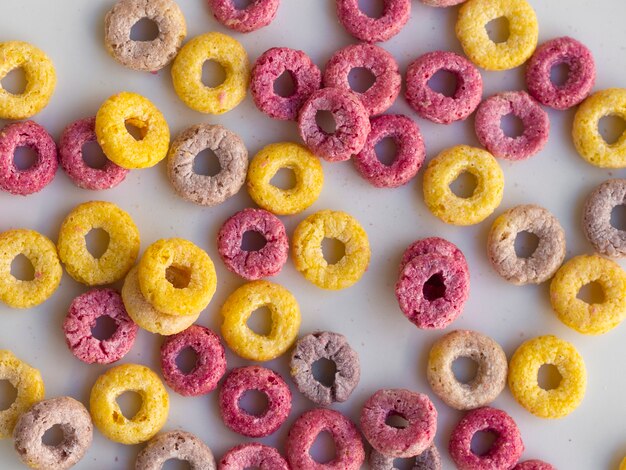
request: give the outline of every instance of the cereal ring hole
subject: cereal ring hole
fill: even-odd
[[[378,142],[375,146],[374,149],[376,157],[383,165],[388,166],[392,166],[397,157],[398,151],[398,147],[396,139],[392,137],[385,137]]]
[[[25,70],[21,67],[17,67],[10,70],[5,76],[0,79],[0,84],[2,89],[13,95],[22,95],[26,90],[27,84],[27,80]]]
[[[15,278],[21,281],[33,281],[35,278],[35,270],[33,265],[29,258],[22,254],[18,254],[13,260],[11,264],[11,275]]]
[[[316,437],[309,450],[309,454],[315,462],[322,464],[326,464],[331,462],[337,458],[337,454],[336,445],[331,433],[323,429]]]
[[[107,163],[108,160],[97,141],[89,141],[84,143],[81,150],[82,158],[85,163],[89,168],[96,169],[103,169]]]
[[[192,470],[193,468],[189,461],[173,458],[165,461],[160,470]]]
[[[384,15],[385,11],[385,0],[358,0],[358,6],[360,11],[370,18],[376,19],[380,18]]]
[[[45,446],[50,447],[57,447],[61,445],[66,439],[65,430],[63,425],[59,424],[55,424],[47,429],[44,433],[42,437],[42,442]]]
[[[101,228],[93,228],[86,234],[85,239],[86,247],[88,252],[96,259],[101,258],[108,249],[110,242],[110,236],[108,232]]]
[[[395,411],[391,410],[388,414],[385,420],[385,424],[390,427],[397,429],[404,429],[409,426],[409,422],[404,415]]]
[[[348,77],[348,81],[351,89],[358,93],[365,93],[373,86],[376,81],[376,77],[371,70],[365,67],[355,67],[350,70]]]
[[[201,80],[204,85],[209,88],[215,88],[219,86],[225,82],[227,75],[225,70],[223,66],[218,62],[214,60],[209,59],[204,62],[202,68],[202,76]]]
[[[244,10],[250,7],[256,0],[232,0],[232,3],[235,9],[240,10]]]
[[[500,123],[500,127],[504,134],[506,136],[510,138],[515,139],[523,135],[525,130],[525,126],[522,119],[512,113],[502,116]]]
[[[327,263],[327,264],[332,265],[339,263],[345,256],[345,244],[341,241],[335,238],[325,237],[322,241],[322,250],[323,256]]]
[[[459,78],[456,73],[444,69],[440,69],[428,80],[427,84],[430,89],[446,97],[454,97],[459,89]]]
[[[611,226],[617,229],[617,230],[626,231],[626,205],[620,204],[614,207],[611,212],[610,221]]]
[[[450,184],[449,186],[452,192],[458,197],[465,199],[471,198],[474,194],[478,185],[478,180],[476,176],[472,173],[468,171],[462,171]]]
[[[128,133],[132,136],[134,140],[139,141],[143,140],[147,133],[147,124],[144,122],[136,118],[130,118],[125,121],[125,127]]]
[[[605,302],[606,298],[605,291],[603,287],[600,282],[595,281],[591,281],[581,287],[576,297],[580,300],[589,304],[601,304]]]
[[[471,384],[475,379],[478,373],[479,366],[477,362],[470,357],[465,356],[461,356],[454,360],[451,367],[455,378],[459,383],[464,384]]]
[[[598,131],[606,143],[610,145],[616,145],[622,138],[626,130],[626,122],[623,117],[614,114],[610,114],[601,118],[598,122]]]
[[[137,392],[132,390],[128,390],[123,393],[116,398],[116,401],[122,413],[124,418],[131,420],[135,417],[140,410],[142,406],[143,402],[142,396]],[[120,418],[116,416],[116,412],[114,412],[113,420],[117,422]]]
[[[497,44],[503,43],[507,42],[510,36],[510,24],[508,19],[504,16],[500,16],[488,22],[485,26],[486,31],[488,36],[491,41]]]
[[[321,132],[331,135],[337,131],[337,123],[334,115],[331,111],[325,110],[318,110],[316,114],[315,119],[317,125]]]
[[[435,273],[424,283],[423,288],[423,294],[425,299],[431,302],[436,300],[445,296],[446,290],[445,280],[442,273]]]
[[[13,157],[14,166],[20,171],[26,171],[30,169],[35,166],[39,158],[39,156],[35,149],[28,146],[21,146],[16,148],[14,152]]]
[[[322,357],[314,362],[311,368],[314,379],[318,382],[326,387],[331,387],[335,383],[335,379],[337,370],[336,363],[328,358]]]
[[[271,310],[266,306],[262,306],[252,312],[247,320],[246,324],[252,331],[258,335],[263,336],[267,336],[271,334],[272,328],[272,317]]]
[[[17,398],[17,390],[15,386],[8,380],[4,379],[0,379],[0,411],[8,410]]]
[[[567,83],[570,77],[571,71],[570,65],[567,62],[563,61],[561,62],[557,62],[553,64],[550,70],[550,79],[552,83],[555,87],[560,88],[564,87]]]
[[[397,458],[393,460],[393,470],[413,470],[416,468],[415,465],[416,458],[414,457],[410,457],[412,458]]]
[[[187,288],[191,280],[191,272],[189,267],[173,264],[166,268],[166,272],[165,275],[168,282],[177,289],[182,289]]]
[[[498,434],[491,430],[487,429],[485,430],[477,431],[472,437],[470,446],[471,452],[478,456],[484,456],[488,455],[493,448],[495,443],[498,438]]]
[[[187,375],[191,374],[196,368],[198,364],[199,355],[195,349],[191,346],[187,346],[180,351],[177,356],[175,360],[175,364],[178,369],[182,374]]]
[[[252,416],[261,417],[265,415],[269,409],[269,401],[267,395],[261,391],[256,389],[249,389],[244,392],[239,399],[238,403],[238,407],[247,414]]]
[[[273,87],[274,93],[279,96],[284,98],[288,98],[294,95],[296,91],[296,83],[293,74],[290,70],[285,70],[274,82]]]
[[[259,232],[255,230],[249,230],[244,233],[242,237],[241,250],[249,252],[259,251],[265,247],[267,243],[267,239]]]
[[[539,244],[539,237],[535,234],[531,232],[527,231],[520,231],[516,236],[514,243],[514,247],[517,258],[530,258],[535,252]]]
[[[279,169],[276,173],[270,180],[270,184],[275,187],[286,191],[294,189],[297,185],[297,178],[295,172],[292,168],[285,167]]]
[[[130,38],[132,41],[143,42],[150,42],[156,40],[159,36],[160,33],[159,28],[156,22],[150,18],[146,17],[143,17],[136,22],[132,27],[130,33]]]
[[[552,390],[558,388],[563,378],[558,369],[554,364],[544,364],[539,368],[537,378],[537,382],[540,388],[547,391]]]
[[[194,158],[192,166],[193,172],[198,175],[210,177],[216,177],[222,170],[220,162],[217,156],[212,149],[208,148],[198,153]]]
[[[94,338],[101,341],[105,341],[109,339],[114,335],[118,328],[118,325],[114,319],[107,315],[101,315],[96,319],[95,324],[91,329],[91,333]]]

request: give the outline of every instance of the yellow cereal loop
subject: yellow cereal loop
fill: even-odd
[[[172,77],[175,90],[179,97],[186,105],[195,110],[203,113],[222,114],[236,107],[245,97],[250,79],[250,66],[246,51],[239,42],[227,35],[216,32],[211,32],[196,37],[189,41],[179,52],[172,66]],[[224,68],[226,76],[224,82],[215,87],[207,87],[202,80],[202,71],[204,63],[211,60],[217,62]]]
[[[140,244],[139,232],[130,215],[111,202],[93,201],[79,205],[71,211],[62,223],[57,245],[60,259],[64,264],[68,274],[77,281],[90,286],[108,284],[115,282],[123,278],[137,260]],[[106,250],[100,257],[96,258],[87,250],[86,236],[93,229],[103,229],[109,236],[109,242]]]
[[[169,398],[167,392],[158,375],[147,367],[135,364],[123,364],[110,369],[98,378],[92,388],[90,396],[90,413],[94,424],[104,436],[113,441],[124,444],[136,444],[149,440],[161,429],[166,422],[169,410]],[[128,391],[136,392],[140,395],[142,402],[139,411],[130,419],[124,416],[116,400],[119,396]]]
[[[251,282],[243,285],[230,295],[222,307],[221,312],[223,317],[222,334],[229,347],[239,356],[249,360],[258,361],[266,361],[274,359],[287,351],[295,341],[299,330],[301,319],[299,306],[294,296],[286,288],[274,283],[260,280]],[[271,332],[267,335],[258,334],[248,327],[247,322],[253,312],[262,307],[267,307],[271,314]]]
[[[44,52],[32,45],[22,41],[10,41],[0,43],[0,81],[11,71],[20,67],[25,74],[26,85],[22,94],[13,94],[6,90],[0,85],[0,119],[26,119],[40,112],[49,102],[54,92],[57,80],[54,66],[52,62]]]
[[[216,274],[214,264],[206,252],[191,242],[180,238],[161,239],[149,246],[140,260],[138,272],[139,282],[141,291],[146,300],[154,306],[158,311],[171,315],[197,315],[208,305],[216,289]]]
[[[626,88],[613,88],[594,93],[581,104],[576,113],[574,120],[572,132],[574,144],[579,154],[592,165],[604,168],[626,168],[626,132],[622,134],[616,142],[611,144],[607,143],[599,132],[598,125],[601,118],[611,115],[618,116],[626,120]]]
[[[495,158],[488,151],[464,145],[460,145],[443,151],[429,163],[424,175],[424,183],[423,187],[425,203],[434,215],[447,223],[457,225],[471,225],[479,223],[492,214],[502,201],[504,186],[504,175]],[[450,186],[464,171],[472,174],[476,179],[477,184],[473,194],[467,198],[459,197],[451,190]]]
[[[140,290],[138,274],[138,267],[133,267],[126,277],[121,293],[124,305],[131,319],[140,327],[150,332],[166,336],[178,333],[186,329],[194,323],[198,318],[200,314],[182,316],[176,315],[168,315],[158,311],[146,300]]]
[[[0,438],[7,438],[11,437],[16,423],[20,415],[27,411],[31,406],[44,399],[45,391],[44,384],[39,371],[20,360],[11,352],[7,350],[0,350],[0,380],[7,380],[17,391],[16,398],[9,408],[0,411]]]
[[[258,152],[252,160],[248,169],[247,182],[248,192],[257,205],[277,215],[290,215],[298,213],[310,207],[318,198],[322,190],[324,179],[322,166],[318,158],[305,147],[295,143],[283,142],[268,145]],[[278,171],[284,168],[292,170],[295,177],[295,187],[288,189],[282,189],[273,185],[271,181]]]
[[[589,335],[598,335],[606,333],[615,327],[626,318],[626,273],[616,262],[595,254],[576,256],[564,264],[557,272],[550,285],[550,298],[552,306],[558,317],[563,323],[581,333]],[[604,297],[603,302],[590,304],[576,297],[582,287],[593,282],[599,283],[603,291]]]
[[[506,70],[514,68],[526,62],[533,54],[538,42],[538,23],[536,15],[530,4],[525,0],[468,0],[460,8],[455,30],[457,36],[461,43],[465,53],[472,62],[487,70]],[[506,41],[499,43],[493,42],[489,37],[486,26],[489,22],[500,17],[505,17],[508,22],[509,36]]]
[[[0,234],[0,300],[9,306],[15,308],[29,308],[41,304],[53,294],[59,285],[62,275],[62,269],[54,243],[44,236],[32,230],[19,229],[10,230]],[[32,280],[19,280],[11,274],[11,264],[18,255],[24,255],[30,262],[34,269],[34,275]]]
[[[582,356],[578,352],[573,345],[554,336],[549,335],[535,338],[523,343],[512,356],[509,366],[508,384],[514,397],[520,404],[537,417],[553,419],[564,417],[576,409],[582,401],[585,393],[586,385],[586,371]],[[560,382],[556,388],[548,390],[541,388],[538,383],[538,375],[540,367],[546,364],[550,364],[555,366],[561,376]]]
[[[345,212],[325,210],[316,213],[303,220],[297,227],[294,233],[292,250],[295,266],[308,280],[321,288],[335,290],[343,289],[351,286],[357,282],[365,272],[369,264],[371,253],[367,234],[358,221]],[[345,254],[336,264],[330,264],[325,260],[322,250],[322,243],[325,238],[336,239],[345,245]]]
[[[626,456],[622,461],[620,465],[620,466],[619,470],[626,470]]]
[[[123,92],[112,96],[103,103],[96,115],[95,130],[98,142],[108,159],[120,166],[127,169],[134,169],[152,167],[166,157],[169,148],[170,134],[168,125],[164,117],[157,107],[146,98],[138,94],[129,92]],[[128,131],[126,124],[134,126],[140,129],[142,136],[140,140],[136,140]]]

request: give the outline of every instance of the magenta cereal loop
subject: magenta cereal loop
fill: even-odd
[[[352,36],[362,41],[371,43],[386,41],[400,32],[407,22],[410,16],[411,10],[411,0],[383,0],[383,8],[382,15],[378,18],[373,18],[360,9],[360,5],[359,0],[336,0],[337,15],[340,22]]]
[[[276,449],[259,443],[248,443],[238,445],[229,450],[222,458],[219,462],[218,470],[245,470],[249,468],[257,468],[260,470],[291,470],[287,462]]]
[[[208,0],[208,3],[216,20],[225,26],[233,30],[243,33],[255,31],[268,25],[273,21],[277,13],[280,2],[280,0],[253,0],[246,8],[240,8],[236,6],[235,0]]]

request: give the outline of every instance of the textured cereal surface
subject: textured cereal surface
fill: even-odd
[[[219,462],[219,470],[240,470],[248,468],[258,468],[260,470],[291,470],[287,462],[276,449],[262,444],[252,443],[239,444],[228,451]]]
[[[191,433],[180,430],[176,430],[157,435],[143,448],[137,457],[135,464],[135,470],[161,470],[169,459],[177,459],[188,463],[191,470],[216,470],[216,466],[215,459],[211,450],[201,439]]]
[[[244,8],[238,8],[234,0],[207,0],[216,20],[225,26],[233,30],[244,33],[255,31],[270,24],[276,16],[280,2],[280,0],[258,0],[251,2]]]
[[[626,256],[626,231],[618,229],[611,224],[611,215],[614,208],[626,204],[626,179],[609,179],[598,186],[590,193],[585,202],[582,220],[583,230],[586,237],[597,252],[606,256],[620,258]]]
[[[412,458],[413,463],[411,470],[442,470],[441,457],[435,445],[432,445],[419,455]],[[399,470],[394,464],[395,457],[387,456],[372,448],[368,460],[371,470]]]

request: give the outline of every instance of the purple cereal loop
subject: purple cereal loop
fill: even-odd
[[[327,63],[323,78],[324,87],[333,87],[353,92],[358,96],[370,116],[382,113],[391,106],[399,94],[401,86],[401,77],[397,63],[393,56],[383,48],[369,44],[357,44],[348,46],[336,52]],[[349,81],[349,74],[352,68],[366,68],[376,79],[372,86],[362,93],[352,90]]]
[[[488,407],[483,407],[469,412],[461,419],[452,432],[449,443],[449,454],[460,470],[480,470],[509,469],[517,463],[524,449],[524,445],[517,425],[509,415],[503,411]],[[473,453],[471,449],[471,441],[474,435],[481,431],[489,431],[496,434],[496,439],[487,453],[479,456]]]
[[[446,257],[451,257],[457,262],[467,265],[466,259],[461,250],[454,244],[442,238],[436,237],[429,237],[427,238],[418,240],[410,245],[403,254],[400,264],[400,271],[401,273],[407,263],[417,256],[423,255],[429,253],[436,253]]]
[[[287,462],[276,449],[259,443],[249,443],[235,446],[226,453],[219,462],[218,466],[218,470],[244,470],[251,467],[254,468],[258,467],[261,470],[290,470]]]
[[[86,363],[109,364],[122,358],[129,352],[133,345],[139,328],[128,315],[119,293],[112,289],[93,289],[77,297],[73,300],[63,324],[63,329],[67,345],[74,356]],[[116,328],[113,334],[107,339],[99,340],[93,336],[92,330],[96,325],[97,318],[107,316],[114,321]]]
[[[365,42],[381,42],[389,39],[399,33],[409,19],[411,10],[411,0],[383,0],[384,7],[382,14],[379,18],[372,18],[360,10],[359,5],[359,0],[336,0],[337,15],[340,22],[352,36]]]
[[[291,391],[280,375],[269,369],[257,366],[234,368],[226,378],[220,390],[219,397],[220,414],[225,425],[234,431],[245,436],[257,438],[267,436],[275,432],[284,422],[287,418],[291,409]],[[244,393],[250,390],[256,390],[266,395],[268,403],[266,411],[260,416],[249,414],[239,406],[239,402]]]
[[[425,156],[425,146],[419,128],[410,118],[402,115],[381,115],[370,120],[371,130],[368,136],[363,150],[353,157],[353,162],[358,172],[375,187],[384,188],[393,188],[401,186],[409,182],[417,173],[423,164]],[[375,147],[379,142],[388,137],[393,139],[397,148],[397,153],[392,165],[385,165],[377,158]]]
[[[370,131],[370,125],[367,112],[358,98],[354,93],[334,88],[325,88],[314,92],[300,110],[298,121],[299,132],[304,142],[311,151],[320,157],[331,162],[349,160],[352,155],[361,151]],[[316,116],[319,111],[328,111],[332,113],[336,123],[336,131],[331,134],[327,133],[320,128],[316,121]]]
[[[458,5],[465,2],[467,0],[421,0],[423,4],[433,7],[438,7],[440,8],[453,6]]]
[[[441,459],[438,451],[435,445],[433,444],[421,453],[414,457],[411,457],[412,463],[411,470],[442,470]],[[369,457],[370,470],[399,470],[395,467],[394,462],[395,458],[392,456],[387,456],[372,448]]]
[[[52,137],[43,127],[32,121],[24,121],[7,125],[0,133],[0,189],[16,195],[28,195],[38,192],[52,181],[58,167],[57,147]],[[37,153],[37,159],[33,166],[24,170],[18,169],[14,161],[14,155],[17,148],[22,146],[29,147]]]
[[[282,120],[296,120],[301,107],[314,91],[318,90],[321,85],[321,71],[303,51],[283,47],[267,49],[256,61],[251,72],[251,94],[258,109],[272,118]],[[291,75],[295,88],[291,96],[283,97],[274,92],[274,83],[285,71]]]
[[[81,188],[91,190],[103,190],[115,187],[124,180],[129,171],[117,165],[108,159],[102,168],[90,168],[83,159],[83,146],[89,142],[97,142],[94,128],[95,124],[95,117],[78,120],[67,126],[60,137],[59,154],[60,164],[75,185]]]
[[[160,359],[163,376],[167,384],[175,391],[184,396],[197,396],[207,394],[216,388],[219,381],[226,371],[226,361],[224,348],[221,343],[219,336],[209,329],[198,325],[193,325],[180,333],[167,337],[161,346],[160,353]],[[176,364],[176,359],[185,348],[191,348],[197,355],[196,363],[193,369],[187,373],[182,372]]]
[[[303,413],[295,422],[289,431],[286,444],[286,457],[293,470],[359,470],[365,459],[365,453],[360,433],[354,423],[337,411],[326,409],[318,408]],[[334,442],[336,457],[332,461],[322,464],[315,461],[309,452],[318,435],[325,431],[331,434]]]
[[[219,231],[217,241],[219,254],[229,270],[247,280],[256,280],[266,277],[278,275],[287,260],[289,248],[288,239],[284,225],[276,216],[265,210],[248,208],[235,214],[226,221]],[[262,235],[267,243],[261,249],[254,251],[247,251],[242,248],[243,235],[250,230]]]
[[[207,0],[216,20],[225,26],[233,30],[244,33],[251,32],[259,29],[270,24],[275,17],[281,0],[254,0],[250,5],[245,8],[241,9],[236,8],[234,0]]]
[[[475,131],[478,139],[485,148],[496,157],[514,161],[529,158],[542,150],[548,139],[550,128],[550,122],[547,114],[535,100],[525,91],[499,93],[485,100],[478,108],[475,119]],[[512,114],[520,119],[524,126],[524,133],[518,137],[513,138],[506,135],[500,126],[502,118],[508,114]]]
[[[512,470],[556,470],[556,468],[550,464],[547,463],[540,460],[529,460],[517,464]]]
[[[529,61],[526,73],[526,81],[529,93],[538,101],[543,104],[559,110],[565,110],[582,102],[590,93],[595,83],[596,73],[594,58],[590,50],[581,43],[570,37],[561,37],[549,41],[538,47]],[[569,68],[569,73],[566,82],[560,86],[554,84],[551,79],[551,71],[554,66],[559,64],[566,64]]]
[[[482,97],[483,84],[481,75],[477,68],[467,59],[455,53],[446,51],[436,51],[422,55],[409,65],[406,76],[406,87],[405,96],[410,106],[422,117],[437,123],[446,124],[465,119],[474,111],[479,104]],[[453,96],[449,97],[433,90],[428,83],[433,76],[442,69],[455,75],[457,79],[457,85]]]

